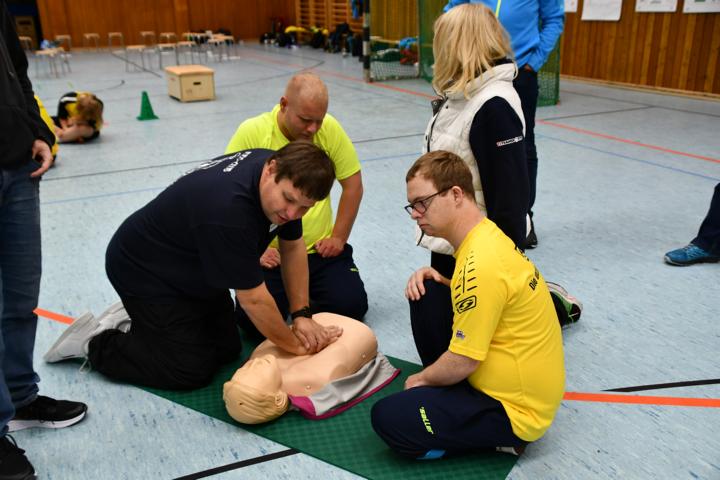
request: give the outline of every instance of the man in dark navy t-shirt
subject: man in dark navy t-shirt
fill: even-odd
[[[296,354],[314,353],[324,348],[343,332],[337,327],[325,328],[313,321],[308,311],[308,266],[300,219],[314,203],[328,195],[335,177],[332,163],[324,152],[308,142],[293,142],[278,151],[259,149],[242,151],[208,161],[176,181],[145,206],[126,219],[111,240],[106,253],[106,271],[132,322],[128,333],[104,325],[90,316],[80,317],[44,356],[48,362],[87,355],[94,369],[116,379],[161,388],[196,388],[208,383],[219,366],[237,357],[242,346],[235,323],[230,289],[235,290],[237,300],[259,331],[283,349]],[[287,326],[265,285],[259,258],[277,234],[283,257],[283,279],[295,314],[292,328]]]

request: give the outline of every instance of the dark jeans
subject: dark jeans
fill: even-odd
[[[518,76],[514,80],[513,84],[520,98],[525,122],[525,137],[524,142],[526,150],[529,184],[529,201],[528,212],[532,217],[532,208],[534,204],[536,196],[536,182],[538,167],[538,160],[534,134],[536,110],[539,91],[537,72],[525,70],[522,66],[519,66]]]
[[[501,403],[489,396],[473,388],[466,380],[455,385],[444,387],[417,387],[386,397],[375,404],[371,412],[372,425],[377,434],[396,452],[414,458],[434,458],[499,447],[522,446],[528,444],[513,433],[510,421]],[[425,283],[426,293],[419,301],[410,302],[411,321],[414,340],[424,368],[433,363],[448,349],[452,333],[453,319],[449,288],[428,279]]]
[[[308,254],[309,278],[309,291],[311,307],[314,312],[329,312],[349,317],[361,321],[368,309],[367,295],[361,278],[352,256],[353,248],[347,243],[344,250],[338,257],[324,258],[317,254]],[[268,289],[275,300],[284,319],[289,315],[289,305],[281,275],[281,268],[264,269],[265,282]],[[238,306],[236,310],[236,319],[245,331],[254,335],[260,335],[243,310]]]
[[[7,434],[7,423],[15,416],[15,409],[26,405],[34,400],[37,394],[39,377],[33,367],[33,356],[37,319],[34,311],[38,303],[41,273],[41,243],[39,197],[39,179],[31,179],[29,175],[40,166],[34,160],[14,169],[0,169],[0,327],[2,334],[0,338],[0,362],[2,374],[0,381],[0,436]]]
[[[701,225],[697,236],[692,243],[709,252],[715,255],[720,255],[720,183],[718,183],[715,188],[708,213]]]
[[[193,302],[179,300],[172,303],[150,301],[121,295],[121,299],[132,322],[130,330],[126,333],[116,330],[107,330],[93,338],[89,344],[89,359],[94,369],[114,379],[146,386],[168,389],[193,389],[207,385],[221,365],[237,358],[241,351],[240,336],[233,317],[233,302],[229,292],[210,300]]]

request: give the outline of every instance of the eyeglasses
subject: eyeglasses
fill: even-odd
[[[451,188],[447,188],[433,194],[409,204],[404,207],[404,208],[408,214],[412,215],[413,210],[422,215],[422,214],[426,213],[427,209],[428,209],[432,199],[437,196],[447,192]]]

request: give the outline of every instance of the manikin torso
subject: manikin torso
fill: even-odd
[[[321,313],[313,315],[314,320],[324,326],[336,325],[343,329],[343,334],[334,342],[316,354],[299,356],[286,352],[268,340],[261,343],[249,358],[258,358],[269,354],[275,357],[282,376],[281,390],[292,396],[307,396],[316,392],[332,381],[355,373],[364,365],[373,359],[377,353],[377,340],[371,329],[357,320],[331,313]]]
[[[317,353],[311,355],[297,356],[284,351],[268,340],[259,345],[245,364],[224,384],[223,395],[228,413],[236,420],[242,423],[260,423],[272,420],[283,414],[289,406],[288,395],[307,397],[320,390],[332,381],[354,374],[377,356],[377,340],[371,329],[359,321],[346,317],[329,313],[321,313],[312,316],[314,320],[324,326],[335,325],[343,328],[343,333],[336,341]]]

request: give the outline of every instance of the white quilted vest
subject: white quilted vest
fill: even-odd
[[[470,146],[469,135],[474,117],[486,101],[494,97],[500,97],[506,100],[517,114],[523,125],[523,136],[525,132],[524,118],[519,97],[514,88],[512,83],[517,73],[516,65],[512,63],[497,66],[489,70],[473,81],[468,93],[469,100],[461,93],[450,93],[438,113],[431,119],[425,132],[423,152],[443,150],[452,152],[463,159],[471,170],[477,205],[486,214],[486,208],[477,163]],[[452,255],[454,250],[451,244],[445,240],[427,235],[422,236],[419,227],[416,227],[416,241],[420,241],[419,245],[438,253]]]

